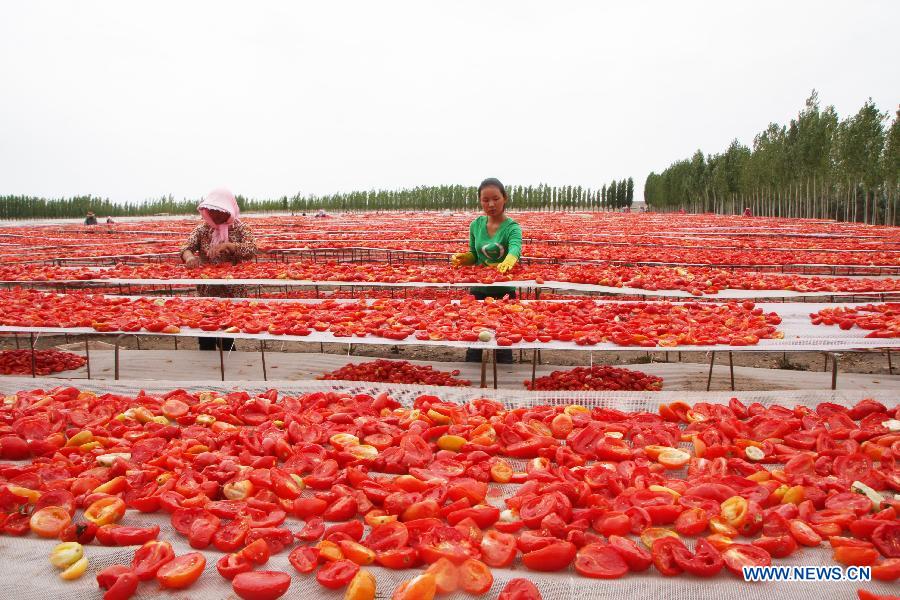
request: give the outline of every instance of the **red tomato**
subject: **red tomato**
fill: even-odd
[[[887,558],[900,558],[900,522],[896,521],[891,521],[878,526],[872,533],[871,538],[872,542],[881,554]]]
[[[284,528],[268,527],[263,528],[251,528],[244,541],[248,544],[260,539],[264,540],[268,546],[270,554],[277,554],[294,543],[294,537],[290,530]]]
[[[406,526],[398,521],[394,521],[373,527],[362,543],[376,552],[383,552],[386,550],[393,550],[405,546],[409,541],[409,531]]]
[[[154,578],[159,568],[174,558],[174,551],[170,543],[165,541],[152,540],[147,542],[142,546],[136,550],[132,563],[132,569],[137,576],[139,580],[149,580]]]
[[[85,511],[83,516],[87,520],[99,526],[117,522],[124,516],[126,509],[125,502],[120,498],[113,496],[110,496],[96,500]]]
[[[628,571],[628,566],[623,558],[615,549],[608,545],[596,543],[592,543],[581,548],[576,555],[574,566],[576,571],[584,577],[608,579],[614,579],[624,576]]]
[[[383,551],[376,554],[376,562],[382,566],[392,569],[404,569],[414,567],[420,561],[418,551],[414,548],[407,546],[399,548]]]
[[[651,554],[654,565],[661,574],[665,576],[675,576],[680,574],[683,570],[679,565],[675,557],[678,552],[689,552],[679,538],[668,536],[655,539],[652,543]]]
[[[248,520],[244,518],[235,518],[215,531],[211,540],[215,548],[223,552],[233,552],[243,545],[247,534],[250,528]]]
[[[701,537],[695,545],[693,556],[688,549],[681,550],[676,548],[674,555],[675,561],[681,569],[688,573],[700,577],[711,577],[717,575],[724,566],[724,562],[719,551],[706,540]]]
[[[727,568],[738,577],[743,578],[743,567],[762,566],[771,566],[771,555],[764,549],[751,545],[734,543],[728,546],[722,551],[722,557]]]
[[[66,542],[76,541],[82,544],[89,544],[95,537],[97,526],[93,523],[77,522],[79,523],[70,523],[60,534],[60,540]]]
[[[617,551],[626,563],[631,571],[638,572],[643,571],[649,568],[653,561],[650,552],[645,548],[637,544],[632,539],[614,535],[608,538],[609,543],[612,548]]]
[[[70,515],[74,515],[76,507],[75,497],[69,490],[52,490],[43,493],[34,506],[34,512],[46,507],[53,506],[61,507],[66,510]]]
[[[71,515],[66,509],[58,506],[47,506],[36,511],[31,515],[29,523],[32,531],[40,537],[49,538],[58,538],[61,533],[71,522]]]
[[[175,558],[161,566],[157,571],[156,578],[161,587],[172,589],[183,589],[188,587],[194,583],[200,576],[205,568],[206,562],[204,555],[198,552],[193,552]]]
[[[274,571],[250,571],[237,574],[232,581],[232,586],[236,594],[244,600],[274,600],[285,594],[291,585],[291,577],[286,573]]]
[[[258,539],[247,544],[239,553],[243,557],[258,565],[265,564],[270,558],[270,554],[269,544],[263,539]]]
[[[866,566],[873,565],[878,559],[879,555],[878,551],[873,548],[869,548],[853,546],[839,546],[833,550],[833,557],[835,561],[846,565],[855,566]]]
[[[319,559],[319,552],[317,548],[312,547],[298,546],[289,554],[289,562],[297,571],[304,574],[308,574],[315,570],[318,565]]]
[[[343,559],[329,563],[321,568],[317,573],[316,578],[319,583],[323,586],[330,589],[338,589],[347,585],[359,571],[360,566],[349,560]]]
[[[513,535],[500,532],[492,529],[485,532],[482,538],[480,546],[481,550],[481,558],[488,566],[496,568],[504,568],[509,566],[514,562],[517,552],[516,539]]]
[[[509,581],[500,594],[498,600],[543,600],[539,590],[532,582],[526,579],[517,578]]]
[[[101,544],[109,546],[119,546],[142,545],[149,541],[156,539],[159,533],[159,527],[155,526],[147,528],[129,527],[125,527],[111,524],[99,527],[96,531],[96,538]]]
[[[229,580],[233,580],[235,576],[253,569],[253,563],[239,553],[224,554],[216,563],[217,570],[222,577]]]
[[[900,559],[896,558],[888,559],[872,566],[871,574],[874,579],[884,581],[893,581],[900,578]]]
[[[436,592],[439,594],[449,594],[455,592],[459,586],[459,568],[447,559],[442,558],[429,566],[426,572],[435,577]]]
[[[132,596],[137,589],[139,582],[137,575],[127,567],[123,565],[113,565],[101,571],[97,575],[97,581],[99,586],[107,591],[104,595],[104,600],[126,600]]]
[[[493,583],[493,576],[488,566],[484,563],[476,559],[468,559],[459,566],[458,573],[458,579],[459,587],[469,594],[476,595],[481,595],[487,592],[491,587]]]
[[[783,558],[789,556],[797,550],[797,544],[794,537],[788,534],[777,536],[763,536],[753,541],[752,545],[765,549],[772,557],[779,558]]]
[[[557,571],[566,568],[572,561],[575,557],[577,549],[575,545],[569,542],[561,541],[552,543],[540,549],[529,552],[523,555],[523,561],[526,567],[532,570],[539,571]]]

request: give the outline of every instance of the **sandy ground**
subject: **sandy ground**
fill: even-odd
[[[684,363],[695,367],[685,371],[692,373],[698,380],[685,382],[683,389],[705,389],[705,378],[710,358],[706,352],[681,351],[663,352],[617,352],[541,351],[540,364],[551,367],[582,366],[590,364],[629,365],[638,370],[649,363]],[[783,374],[790,371],[803,371],[822,374],[820,388],[829,388],[829,378],[825,375],[826,355],[820,352],[779,353],[765,352],[742,352],[732,354],[734,367],[753,367],[752,376],[744,377],[740,369],[736,372],[736,389],[755,389],[760,390],[785,389]],[[377,346],[352,346],[351,355],[357,357],[373,357],[443,363],[460,363],[464,361],[464,350],[455,348],[439,348],[420,346]],[[841,355],[839,368],[840,374],[890,375],[887,354],[883,352],[846,352]],[[266,353],[324,353],[333,357],[335,365],[343,364],[348,354],[348,345],[292,342],[267,342]],[[151,336],[137,338],[129,336],[120,341],[122,350],[174,350],[174,339]],[[73,343],[69,348],[82,354],[84,337],[42,336],[36,342],[36,348],[48,348]],[[716,354],[715,381],[728,380],[728,353],[724,352]],[[530,372],[531,351],[513,351],[516,372]],[[236,349],[249,357],[258,356],[259,343],[237,340]],[[92,348],[109,350],[114,337],[90,336]],[[179,345],[180,350],[197,350],[197,341],[181,339]],[[16,348],[15,339],[7,336],[0,339],[0,349]],[[771,383],[758,369],[775,369]],[[29,347],[29,337],[19,335],[19,347]],[[894,365],[893,373],[900,376],[900,362]],[[900,356],[891,353],[892,363],[900,360]],[[132,362],[141,355],[130,353]],[[828,372],[833,367],[828,359]],[[323,357],[326,364],[331,359]],[[717,383],[712,389],[721,388]],[[643,367],[647,372],[654,369]]]

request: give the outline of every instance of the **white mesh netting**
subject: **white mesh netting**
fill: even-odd
[[[160,393],[176,389],[226,391],[241,389],[254,394],[274,387],[287,396],[322,390],[334,390],[373,394],[385,391],[407,406],[420,394],[436,394],[448,401],[463,402],[484,396],[515,406],[574,401],[587,406],[605,406],[627,411],[656,410],[659,404],[676,400],[726,402],[735,395],[745,402],[811,406],[827,401],[849,406],[868,396],[895,407],[899,401],[895,392],[831,391],[712,392],[542,392],[452,389],[424,386],[333,381],[227,383],[206,381],[186,382],[140,381],[108,383],[78,380],[69,382],[87,391],[135,394],[142,389],[149,393]],[[494,585],[484,598],[494,600],[510,579],[521,577],[535,582],[545,600],[630,599],[686,599],[729,598],[745,600],[770,600],[781,598],[800,600],[856,598],[856,589],[861,587],[879,594],[897,594],[900,585],[881,582],[743,583],[725,571],[711,580],[684,575],[665,579],[652,568],[644,573],[630,573],[620,580],[592,580],[578,576],[571,568],[561,573],[538,573],[524,569],[520,560],[510,569],[493,569]],[[101,569],[115,563],[130,564],[135,547],[113,548],[93,544],[85,549],[90,561],[88,571],[80,580],[65,583],[46,559],[55,542],[28,536],[20,538],[0,535],[0,546],[7,560],[8,575],[0,579],[0,597],[22,600],[43,600],[59,598],[101,598],[94,576]],[[135,598],[208,599],[236,599],[229,582],[216,573],[215,562],[224,554],[214,549],[206,549],[207,567],[198,581],[186,591],[161,591],[154,581],[141,583]],[[294,579],[285,598],[340,600],[344,591],[330,591],[317,584],[314,575],[300,575],[290,566],[287,550],[271,558],[263,569],[288,572]],[[171,542],[177,555],[193,551],[185,538],[174,531],[166,513],[145,514],[129,510],[121,524],[137,526],[160,525],[160,538]],[[825,547],[805,548],[786,559],[777,559],[774,564],[789,566],[834,565],[829,548]],[[417,574],[417,570],[394,571],[370,565],[378,586],[377,599],[388,599],[400,582]],[[4,378],[0,380],[0,392],[8,394],[18,390],[55,387],[68,382],[25,378]],[[515,490],[515,485],[491,485],[498,490],[489,493],[488,499],[498,505]],[[290,516],[283,526],[298,532],[303,522]],[[445,598],[461,600],[472,597],[459,592]]]

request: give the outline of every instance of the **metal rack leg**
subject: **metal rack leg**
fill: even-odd
[[[116,336],[114,343],[114,380],[119,380],[119,367],[120,363],[119,352],[119,341],[122,336]]]
[[[532,389],[534,389],[536,379],[536,375],[537,357],[538,353],[537,349],[533,349],[532,365],[531,384]]]
[[[736,391],[735,390],[734,369],[732,353],[730,350],[728,354],[729,356],[730,379],[731,389],[732,391]]]
[[[221,342],[218,344],[220,363],[221,381],[225,381],[224,360],[224,354],[223,345]]]
[[[87,377],[90,381],[91,377],[90,357],[89,348],[89,340],[86,336],[85,341],[86,367],[87,369]]]
[[[487,352],[483,350],[482,355],[481,369],[480,386],[482,388],[486,388],[486,380],[487,372],[486,374],[487,362]]]
[[[264,381],[267,381],[267,372],[265,354],[265,340],[260,340],[260,347],[262,367]]]
[[[493,371],[493,389],[497,389],[498,385],[497,378],[497,350],[493,349],[491,352],[492,357]]]
[[[833,364],[832,374],[831,389],[836,390],[837,379],[838,371],[838,367],[839,359],[841,355],[838,353],[834,353],[832,356],[832,366]]]
[[[31,361],[31,367],[32,377],[36,379],[36,368],[35,345],[35,340],[34,335],[32,332],[30,335]]]
[[[709,366],[708,378],[707,382],[706,391],[709,391],[711,386],[711,381],[715,356],[715,352],[711,352],[711,358]]]
[[[887,358],[889,370],[889,374],[893,374],[892,360],[891,357],[891,350],[887,348]]]

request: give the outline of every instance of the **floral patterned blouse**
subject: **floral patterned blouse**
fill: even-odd
[[[192,232],[184,246],[180,250],[180,256],[188,249],[199,258],[202,264],[216,264],[224,262],[230,262],[234,264],[254,258],[258,251],[252,232],[243,222],[238,221],[229,226],[229,241],[237,246],[236,250],[225,257],[213,260],[209,256],[212,234],[212,228],[204,222],[199,224]],[[197,285],[198,296],[225,297],[243,297],[243,286],[231,285]]]

